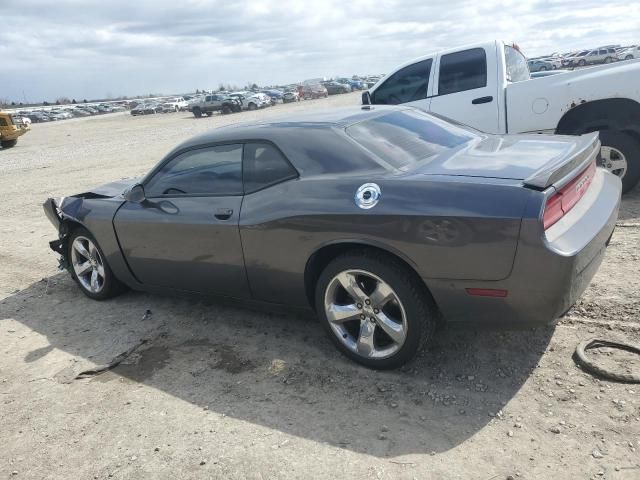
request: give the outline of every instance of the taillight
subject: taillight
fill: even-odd
[[[546,202],[543,218],[544,229],[546,230],[558,221],[572,209],[585,194],[592,182],[596,172],[596,163],[593,162],[571,181],[561,189],[552,195]]]

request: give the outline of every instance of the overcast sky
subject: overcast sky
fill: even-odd
[[[260,84],[288,83],[324,76],[382,73],[402,62],[438,49],[495,39],[516,41],[527,56],[614,44],[640,43],[640,2],[608,0],[471,1],[461,0],[268,0],[264,1],[152,0],[55,0],[0,0],[0,52],[1,66],[0,97],[16,100],[42,101],[62,96],[84,98],[143,94],[152,92],[175,93],[217,87],[221,82],[242,85],[250,81]]]

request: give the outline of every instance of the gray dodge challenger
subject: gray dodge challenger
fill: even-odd
[[[600,264],[615,225],[621,194],[621,180],[598,166],[598,133],[575,137],[532,135],[495,136],[482,134],[405,106],[362,106],[316,113],[287,119],[225,127],[191,139],[176,147],[142,179],[111,183],[88,192],[45,201],[44,212],[60,233],[50,244],[83,293],[96,300],[108,299],[128,288],[161,293],[178,292],[228,297],[265,305],[274,304],[313,309],[338,349],[355,361],[373,368],[395,368],[410,360],[432,336],[439,321],[502,322],[524,324],[551,322],[569,309],[584,291]]]

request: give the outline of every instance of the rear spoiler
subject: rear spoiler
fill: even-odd
[[[581,171],[589,165],[598,155],[600,151],[600,144],[598,131],[575,138],[577,141],[576,150],[569,155],[561,157],[545,165],[535,173],[524,180],[525,185],[534,189],[543,190],[552,185],[561,186],[568,182],[572,177],[572,172]]]

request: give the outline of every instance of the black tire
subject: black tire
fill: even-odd
[[[391,369],[400,367],[411,360],[428,342],[433,336],[437,323],[438,314],[435,304],[418,277],[399,261],[390,256],[383,256],[364,250],[344,254],[331,261],[322,272],[316,285],[315,304],[318,316],[331,340],[342,353],[353,361],[374,369]],[[400,300],[406,314],[407,330],[406,337],[401,347],[393,355],[378,359],[362,357],[345,346],[332,329],[324,308],[324,297],[330,283],[335,276],[346,270],[362,270],[374,274],[390,286]]]
[[[578,62],[578,66],[584,66],[586,65],[586,61],[583,59]]]
[[[198,109],[197,107],[192,109],[193,113],[196,118],[201,118],[202,116],[202,112],[199,107]]]
[[[0,141],[0,146],[1,144],[2,148],[6,149],[14,147],[17,143],[18,139],[11,139],[13,140],[8,140]]]
[[[206,116],[209,117],[211,117],[213,114],[213,112],[209,111],[207,113],[206,111]]]
[[[546,66],[541,66],[539,69],[539,71],[545,71],[547,70]]]
[[[634,58],[633,55],[627,55],[625,58],[625,60],[632,60]]]
[[[602,146],[607,146],[612,147],[620,151],[625,157],[627,161],[627,169],[622,179],[622,193],[628,192],[636,186],[640,180],[640,141],[635,137],[626,133],[614,130],[604,130],[599,132],[600,139]]]
[[[117,296],[126,290],[126,286],[119,281],[112,272],[104,254],[100,246],[93,235],[88,230],[83,227],[77,227],[71,233],[68,239],[67,246],[67,257],[69,264],[69,271],[71,276],[78,285],[80,289],[86,296],[95,300],[105,300]],[[96,293],[92,292],[82,285],[74,270],[72,263],[72,248],[74,240],[80,236],[87,238],[93,242],[96,247],[103,262],[104,272],[104,283],[102,289]]]
[[[252,102],[248,104],[248,110],[255,110],[257,109],[257,105],[254,103]]]
[[[230,109],[229,105],[223,105],[222,108],[222,114],[228,114],[232,112],[231,107]]]
[[[604,59],[604,63],[607,64],[612,62],[612,58],[611,57],[607,57]]]

